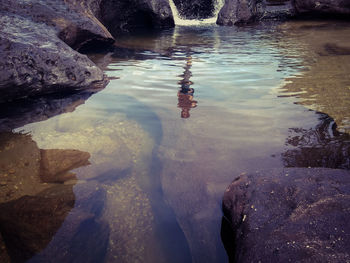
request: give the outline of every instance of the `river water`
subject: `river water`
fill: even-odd
[[[73,149],[80,153],[89,153],[89,164],[77,161],[72,167],[75,177],[57,182],[36,182],[38,189],[29,193],[36,196],[43,189],[59,185],[70,187],[73,200],[64,211],[36,212],[57,219],[56,227],[45,229],[48,221],[36,220],[28,230],[35,237],[45,236],[45,241],[35,246],[23,245],[21,249],[30,250],[23,258],[35,262],[228,262],[220,237],[221,219],[221,199],[227,186],[240,174],[275,168],[290,167],[323,167],[349,169],[350,142],[348,133],[350,80],[350,28],[348,23],[332,21],[297,21],[284,24],[268,24],[243,27],[219,27],[214,25],[178,27],[160,32],[145,32],[118,38],[114,53],[90,55],[111,79],[107,87],[95,95],[75,98],[69,105],[60,104],[62,114],[20,127],[3,137],[1,146],[11,141],[2,151],[16,144],[16,140],[24,140],[22,134],[35,142],[42,154],[56,148],[65,152],[61,158],[53,157],[55,165],[68,167],[70,156],[65,150]],[[18,154],[4,164],[2,179],[17,173]],[[12,190],[3,201],[12,201],[19,197]],[[2,233],[4,241],[9,234]]]

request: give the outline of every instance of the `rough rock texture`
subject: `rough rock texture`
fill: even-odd
[[[239,176],[226,190],[223,200],[223,208],[226,222],[223,224],[222,235],[226,248],[230,257],[230,262],[349,262],[350,240],[350,227],[348,220],[350,213],[350,173],[345,170],[338,170],[319,168],[293,168],[295,169],[270,170],[253,174]]]
[[[0,99],[0,103],[19,98],[42,94],[77,90],[104,84],[105,77],[102,71],[84,55],[80,54],[72,49],[85,49],[90,45],[102,44],[103,45],[110,44],[114,41],[112,37],[104,27],[88,10],[77,7],[76,3],[68,4],[61,0],[41,1],[37,0],[27,1],[0,0],[0,22],[2,26],[0,32],[0,88],[2,95]]]
[[[188,19],[204,19],[213,16],[214,6],[214,1],[216,0],[195,0],[191,1],[181,0],[174,0],[174,4],[175,4],[181,17]]]
[[[217,23],[221,25],[229,25],[250,23],[258,20],[267,19],[279,19],[289,17],[294,14],[294,10],[291,0],[226,0],[225,4],[221,10],[218,17]]]
[[[172,27],[174,26],[174,22],[170,6],[168,0],[101,0],[101,19],[106,26],[114,36],[118,35],[121,32],[127,32],[135,30],[139,28],[161,28]]]
[[[224,7],[221,10],[218,17],[217,23],[221,25],[226,25],[243,24],[266,19],[275,19],[279,20],[307,13],[313,15],[331,14],[334,15],[346,15],[350,14],[350,6],[348,1],[338,0],[310,0],[306,1],[302,0],[226,0]]]
[[[325,14],[340,14],[349,15],[350,13],[350,2],[346,0],[295,0],[294,2],[295,8],[298,13],[302,13],[307,12]]]
[[[0,0],[1,6],[0,10],[4,13],[22,17],[33,22],[53,28],[59,38],[74,49],[79,49],[90,41],[113,42],[113,38],[106,28],[102,24],[94,15],[99,13],[99,0],[86,0],[82,1],[70,0],[65,1],[63,0],[31,0],[27,1],[23,0],[18,0],[14,1],[8,0]],[[31,27],[32,31],[40,32]],[[45,31],[41,33],[44,35]]]

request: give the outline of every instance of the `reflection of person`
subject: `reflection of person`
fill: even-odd
[[[193,100],[193,93],[183,93],[181,89],[178,93],[178,107],[181,108],[182,108],[181,115],[182,118],[188,118],[190,117],[190,113],[189,112],[191,108],[195,108],[197,105],[197,101]]]
[[[191,56],[187,56],[186,60],[187,60],[184,73],[180,76],[184,78],[178,83],[182,85],[177,95],[178,97],[178,107],[182,109],[181,114],[181,118],[187,118],[191,117],[189,112],[191,108],[195,108],[197,105],[197,101],[193,100],[194,89],[190,87],[190,86],[194,83],[189,80],[192,75],[190,69],[192,65],[192,58]]]

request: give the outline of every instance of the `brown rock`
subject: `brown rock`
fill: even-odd
[[[76,150],[63,150],[51,149],[49,150],[41,150],[41,161],[40,176],[43,182],[52,183],[57,183],[66,181],[75,178],[75,175],[67,172],[73,169],[90,164],[88,160],[90,157],[89,153]]]
[[[0,204],[1,213],[0,216],[0,230],[8,253],[12,262],[23,262],[27,260],[47,246],[53,236],[59,228],[67,215],[74,205],[74,195],[72,186],[61,185],[57,185],[42,192],[35,196],[24,196],[16,200]]]

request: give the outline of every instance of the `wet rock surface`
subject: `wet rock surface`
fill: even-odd
[[[99,42],[105,45],[113,43],[113,38],[97,19],[87,14],[87,10],[79,10],[72,5],[66,4],[62,1],[11,1],[1,0],[0,11],[0,21],[2,25],[0,32],[0,52],[1,56],[0,69],[0,89],[2,93],[0,102],[50,93],[68,92],[106,84],[104,73],[85,56],[73,50],[85,47],[89,41]]]
[[[322,168],[291,168],[255,172],[255,174],[242,174],[227,188],[223,200],[223,208],[225,219],[222,228],[222,236],[231,262],[345,262],[349,261],[350,242],[348,218],[350,209],[350,175],[348,171]]]
[[[221,25],[233,25],[244,24],[262,20],[284,20],[289,18],[307,14],[312,16],[327,15],[348,15],[350,12],[350,7],[347,1],[334,0],[324,1],[309,0],[307,1],[299,0],[301,1],[281,0],[264,0],[260,1],[256,0],[227,0],[224,6],[221,10],[218,17],[217,23]]]
[[[165,28],[174,26],[174,21],[168,0],[101,0],[101,17],[103,22],[113,35],[117,35],[120,33],[134,31],[141,28]]]

